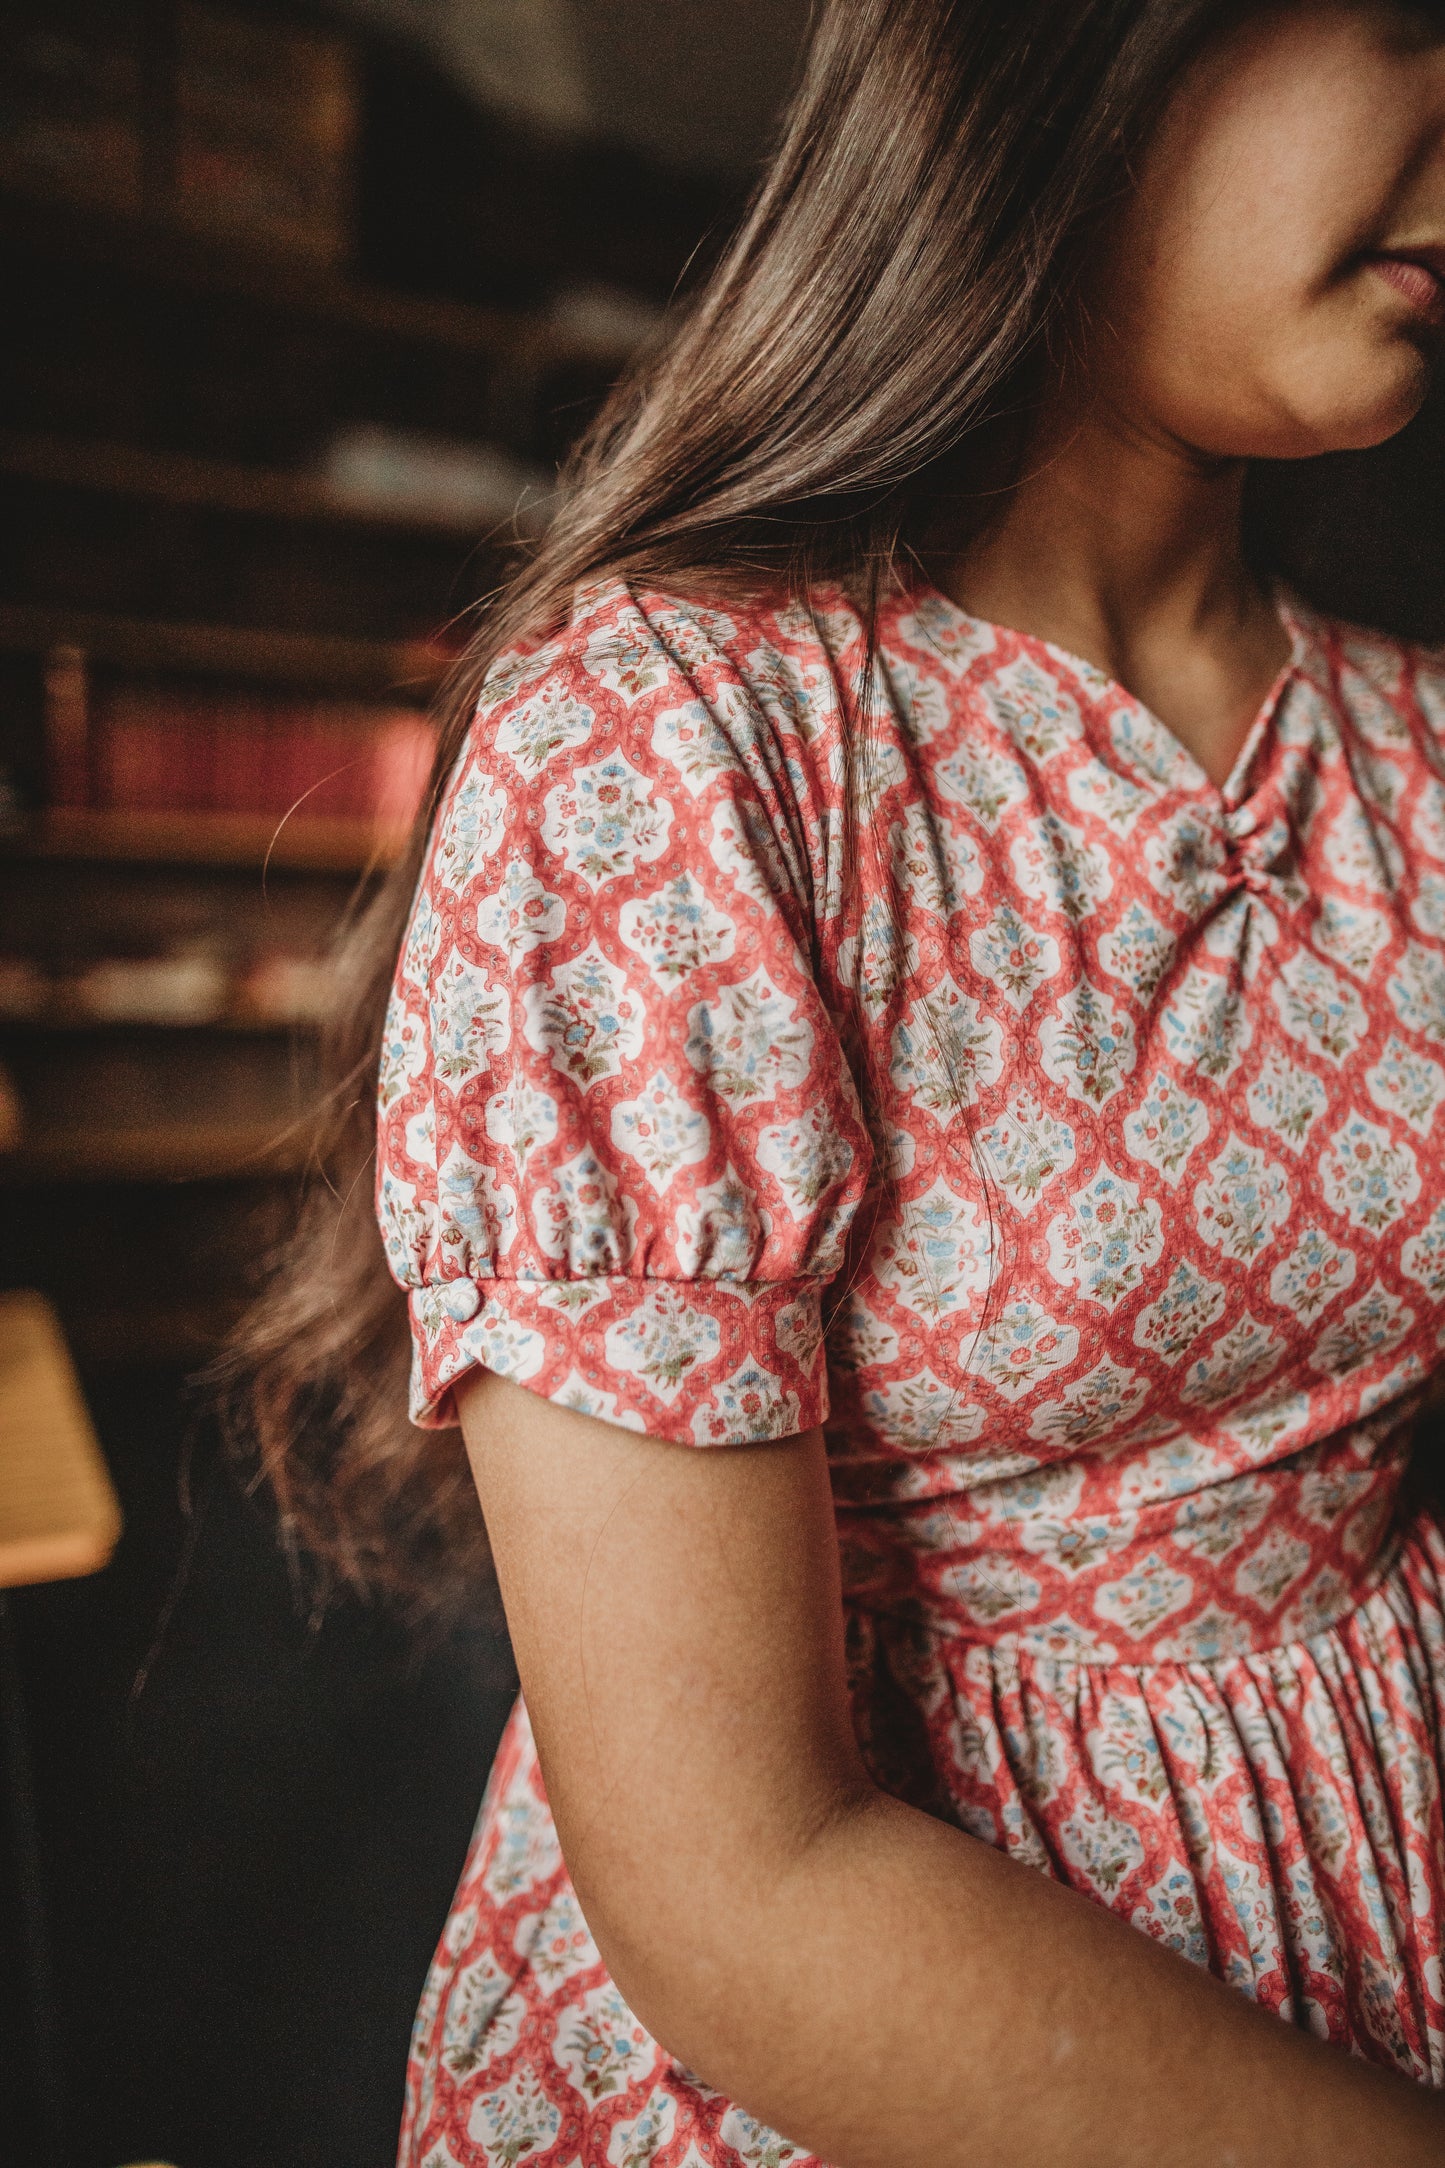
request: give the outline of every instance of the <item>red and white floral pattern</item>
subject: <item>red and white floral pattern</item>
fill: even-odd
[[[584,595],[565,634],[496,668],[442,809],[399,969],[382,1062],[379,1209],[394,1271],[411,1293],[419,1419],[449,1422],[455,1380],[482,1364],[564,1404],[689,1447],[769,1439],[824,1423],[834,1472],[858,1735],[881,1783],[1088,1894],[1298,2023],[1436,2084],[1445,2078],[1445,1837],[1441,1816],[1445,1539],[1401,1503],[1411,1415],[1445,1341],[1445,1190],[1436,1122],[1445,1091],[1445,662],[1287,610],[1293,656],[1222,791],[1143,706],[1075,656],[969,617],[926,588],[888,605],[866,704],[860,624],[835,596],[777,609],[700,608],[611,584]],[[402,2167],[773,2168],[809,2157],[680,2070],[634,2019],[607,1976],[569,1889],[522,1709],[509,1730],[416,2026]]]

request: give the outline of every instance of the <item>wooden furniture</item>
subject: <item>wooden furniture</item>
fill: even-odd
[[[0,1589],[83,1576],[100,1570],[110,1558],[121,1531],[120,1511],[52,1305],[35,1292],[0,1293]]]

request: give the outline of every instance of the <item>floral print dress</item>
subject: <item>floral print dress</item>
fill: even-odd
[[[411,1294],[417,1420],[449,1423],[456,1379],[481,1364],[565,1405],[693,1450],[825,1428],[834,1481],[856,1730],[878,1782],[1097,1901],[1291,2021],[1428,2083],[1445,2079],[1445,1848],[1441,1804],[1445,1541],[1406,1485],[1411,1423],[1445,1340],[1445,661],[1283,605],[1293,655],[1222,790],[1141,704],[1078,657],[973,618],[924,587],[886,604],[872,663],[858,618],[834,595],[779,607],[700,607],[610,583],[583,594],[565,633],[495,668],[440,812],[397,977],[382,1066],[378,1203],[393,1270]],[[607,1975],[568,1882],[521,1705],[510,1724],[415,2026],[401,2168],[802,2168],[810,2156],[705,2087],[644,2031]]]

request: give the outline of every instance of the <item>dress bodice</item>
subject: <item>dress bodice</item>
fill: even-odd
[[[860,1009],[874,1135],[892,1178],[871,1228],[860,1213],[845,1294],[829,1331],[832,1443],[851,1595],[984,1640],[1020,1636],[1036,1649],[1106,1658],[1205,1657],[1310,1633],[1350,1607],[1384,1561],[1416,1388],[1438,1362],[1445,1301],[1445,1203],[1436,1117],[1445,1089],[1445,798],[1440,779],[1445,685],[1399,646],[1289,612],[1292,655],[1221,790],[1148,710],[1078,657],[972,619],[928,593],[888,618],[882,658],[898,780],[887,808],[903,935],[874,901],[837,949],[841,996]]]
[[[966,615],[927,588],[886,606],[871,671],[859,619],[836,598],[770,611],[703,610],[611,586],[586,598],[562,639],[496,673],[445,807],[400,974],[384,1070],[381,1205],[398,1274],[413,1290],[421,1416],[445,1415],[450,1381],[478,1360],[614,1421],[697,1444],[746,1442],[826,1422],[851,1599],[973,1637],[1108,1658],[1207,1656],[1312,1630],[1348,1608],[1385,1559],[1412,1395],[1436,1366],[1445,1311],[1445,1223],[1436,1117],[1445,1091],[1445,677],[1431,656],[1288,609],[1291,658],[1221,789],[1143,705],[1077,656]]]

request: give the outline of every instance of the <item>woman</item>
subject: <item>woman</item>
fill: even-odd
[[[461,1423],[524,1683],[418,2020],[401,2162],[687,2168],[828,2161],[850,2168],[1413,2165],[1445,2160],[1445,1843],[1441,1815],[1445,1537],[1405,1494],[1410,1425],[1444,1340],[1445,663],[1319,617],[1256,576],[1240,541],[1248,464],[1382,442],[1418,410],[1445,314],[1445,23],[1434,9],[1159,0],[837,0],[823,15],[781,151],[746,229],[665,356],[617,400],[571,477],[551,540],[490,617],[445,763],[382,1043],[378,1202],[392,1269],[410,1294],[420,1446],[390,1443],[360,1383],[386,1322],[363,1246],[318,1220],[270,1319],[262,1412],[284,1505],[362,1575],[391,1525],[463,1529],[434,1428]],[[345,1419],[321,1466],[301,1461],[294,1414],[329,1393]],[[372,974],[396,919],[356,941]]]

